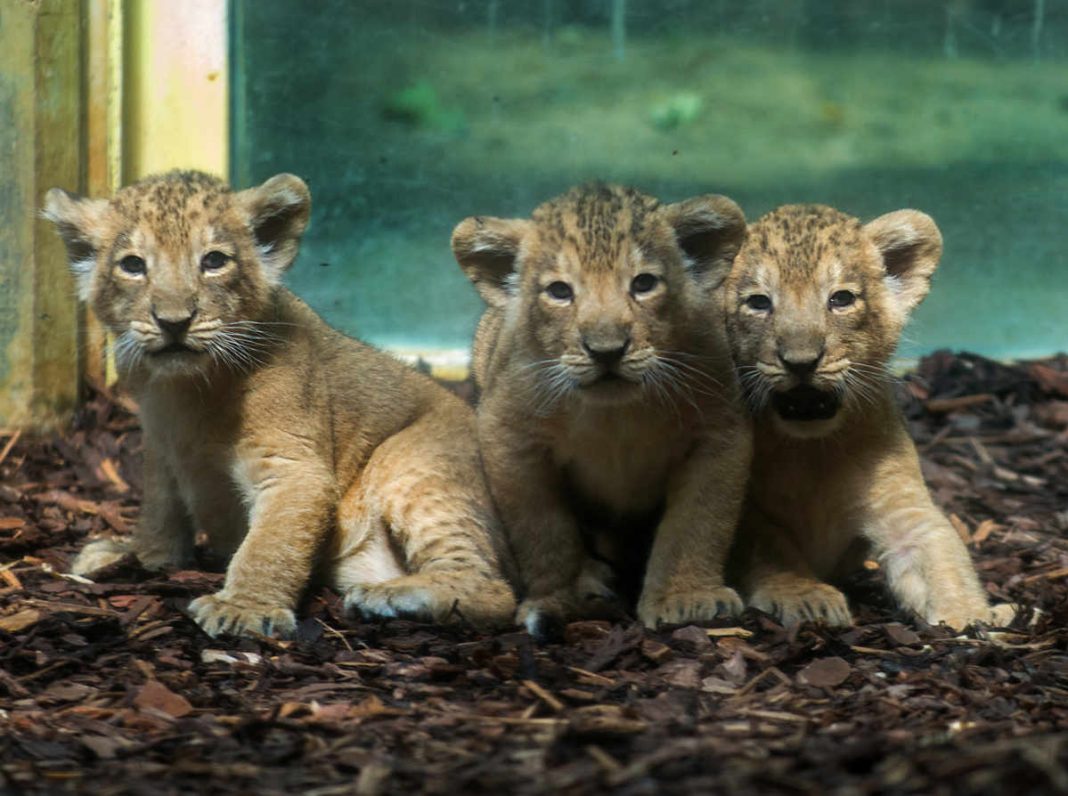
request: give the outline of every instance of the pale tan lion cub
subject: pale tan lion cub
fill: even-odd
[[[122,189],[110,200],[76,198],[56,188],[48,193],[45,212],[65,239],[79,292],[115,336],[119,371],[139,402],[145,437],[145,490],[142,517],[130,545],[106,540],[88,545],[73,564],[74,573],[92,572],[132,549],[148,568],[189,565],[198,528],[218,551],[232,556],[222,591],[193,601],[189,609],[209,634],[249,631],[289,635],[295,630],[294,609],[315,568],[344,593],[346,606],[368,615],[446,619],[454,610],[476,622],[510,621],[516,602],[499,572],[497,523],[481,470],[472,411],[456,397],[397,361],[335,331],[278,282],[295,257],[311,209],[308,189],[298,177],[280,174],[256,188],[234,193],[217,179],[196,172],[171,172]]]
[[[912,209],[886,214],[866,224],[826,206],[784,206],[755,222],[727,280],[728,328],[737,368],[757,421],[750,495],[738,535],[743,587],[749,603],[788,622],[811,620],[846,626],[852,621],[844,594],[825,582],[858,566],[866,554],[876,557],[899,604],[931,623],[944,622],[956,628],[1012,615],[992,612],[961,538],[931,501],[920,471],[918,457],[890,389],[886,368],[911,310],[923,299],[942,252],[941,234],[930,217]]]
[[[518,561],[525,596],[517,619],[539,638],[557,631],[561,622],[594,612],[599,601],[611,597],[606,568],[594,553],[613,564],[632,555],[642,539],[618,531],[646,524],[655,532],[636,612],[645,625],[702,621],[742,610],[738,595],[723,583],[723,566],[742,501],[751,448],[750,428],[735,391],[724,331],[703,322],[746,232],[743,214],[731,200],[709,195],[666,206],[630,188],[595,185],[576,189],[537,208],[530,220],[473,217],[460,223],[453,234],[454,255],[489,306],[476,334],[474,370],[484,395],[478,412],[479,436],[491,489]]]

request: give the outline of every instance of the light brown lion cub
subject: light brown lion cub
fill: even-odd
[[[612,596],[605,559],[612,564],[643,554],[640,530],[655,531],[636,611],[646,625],[703,621],[742,610],[738,595],[723,583],[723,566],[741,506],[751,449],[749,426],[735,390],[724,332],[701,320],[719,302],[717,293],[745,234],[744,218],[737,205],[722,196],[704,196],[668,206],[629,188],[592,184],[538,206],[530,220],[469,217],[452,234],[455,257],[489,305],[476,334],[474,367],[483,395],[478,414],[479,436],[490,486],[517,558],[525,594],[517,618],[538,638],[553,634],[563,621],[596,612]]]
[[[941,234],[930,217],[912,209],[886,214],[866,224],[826,206],[784,206],[755,222],[727,280],[728,328],[738,372],[756,418],[754,461],[746,512],[738,533],[743,588],[750,604],[787,622],[810,620],[848,626],[852,619],[844,595],[825,581],[857,567],[867,554],[879,561],[898,603],[930,623],[944,622],[958,629],[974,621],[990,622],[1012,615],[991,610],[961,538],[931,501],[920,471],[918,457],[890,389],[886,368],[911,310],[923,299],[942,252]]]
[[[232,555],[222,591],[193,601],[189,609],[208,634],[248,631],[289,635],[295,631],[294,609],[315,568],[345,595],[346,606],[369,615],[446,619],[455,610],[474,622],[510,621],[516,602],[499,572],[497,523],[481,470],[472,411],[455,396],[397,361],[335,331],[279,283],[294,258],[310,212],[310,192],[298,177],[282,174],[249,191],[232,192],[223,182],[200,173],[175,171],[124,188],[111,199],[82,199],[53,188],[47,195],[45,213],[64,237],[79,290],[115,337],[119,371],[139,403],[145,438],[145,493],[141,520],[130,544],[104,540],[87,545],[73,564],[74,573],[90,573],[131,550],[150,568],[189,565],[196,531],[203,530],[219,553]]]

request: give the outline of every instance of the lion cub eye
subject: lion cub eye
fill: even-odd
[[[634,277],[631,283],[631,290],[632,294],[643,294],[651,292],[660,282],[659,278],[653,274],[645,273],[641,273]]]
[[[140,257],[133,255],[129,255],[122,258],[119,262],[119,266],[122,271],[131,275],[140,275],[145,274],[147,269],[145,260]]]
[[[857,297],[852,291],[846,290],[838,290],[831,294],[827,302],[831,308],[845,308],[853,305],[856,301]]]
[[[549,296],[559,301],[569,301],[573,296],[573,291],[570,285],[562,281],[554,281],[548,285],[545,289]]]
[[[205,254],[201,260],[201,268],[206,271],[213,271],[221,269],[230,259],[227,255],[219,251],[212,250]]]
[[[772,306],[772,301],[769,296],[762,294],[754,294],[747,297],[744,302],[749,309],[759,312],[766,312],[771,310]]]

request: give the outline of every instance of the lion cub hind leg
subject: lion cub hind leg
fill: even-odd
[[[126,538],[97,540],[86,545],[71,563],[71,572],[76,575],[86,576],[114,563],[129,554],[135,554],[143,567],[150,570],[185,566],[193,562],[194,544],[194,528],[189,514],[179,495],[177,484],[173,476],[154,453],[151,445],[146,446],[144,466],[144,489],[141,516],[132,536]]]
[[[403,616],[432,621],[466,620],[480,626],[510,623],[515,611],[515,596],[501,574],[500,532],[480,467],[471,420],[463,413],[456,411],[431,414],[386,441],[377,449],[355,485],[343,499],[339,514],[343,546],[363,553],[348,556],[335,564],[339,589],[344,588],[346,607],[363,615],[387,618]],[[394,555],[395,567],[389,564],[389,555]]]
[[[543,596],[522,600],[515,619],[540,643],[562,640],[567,621],[579,619],[622,619],[626,613],[618,596],[609,585],[612,579],[612,570],[607,564],[587,557],[582,564],[580,574],[574,583]]]
[[[122,539],[101,539],[89,543],[78,553],[71,565],[70,570],[73,575],[85,576],[98,571],[118,561],[127,555],[135,553],[135,548],[131,541]]]

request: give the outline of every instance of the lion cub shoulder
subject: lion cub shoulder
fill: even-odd
[[[719,308],[720,286],[745,233],[743,214],[731,200],[707,195],[669,206],[630,188],[597,184],[577,188],[536,208],[531,219],[467,218],[452,236],[455,256],[488,305],[475,339],[474,371],[484,393],[478,415],[479,436],[492,492],[517,556],[525,595],[519,617],[536,634],[567,618],[597,612],[612,597],[604,563],[615,564],[638,543],[620,530],[643,524],[653,537],[636,610],[645,623],[698,621],[740,609],[738,598],[722,581],[722,561],[737,517],[749,458],[749,428],[736,400]]]
[[[749,498],[738,537],[744,591],[750,603],[788,622],[810,619],[848,625],[852,619],[844,595],[827,582],[857,565],[862,554],[877,559],[899,604],[931,623],[942,621],[957,627],[994,618],[967,552],[956,531],[931,501],[920,471],[918,457],[895,402],[887,366],[911,311],[925,297],[942,252],[941,234],[931,218],[915,209],[892,212],[866,224],[827,206],[798,205],[782,207],[755,222],[727,280],[728,326],[734,360],[756,423],[754,459]]]

